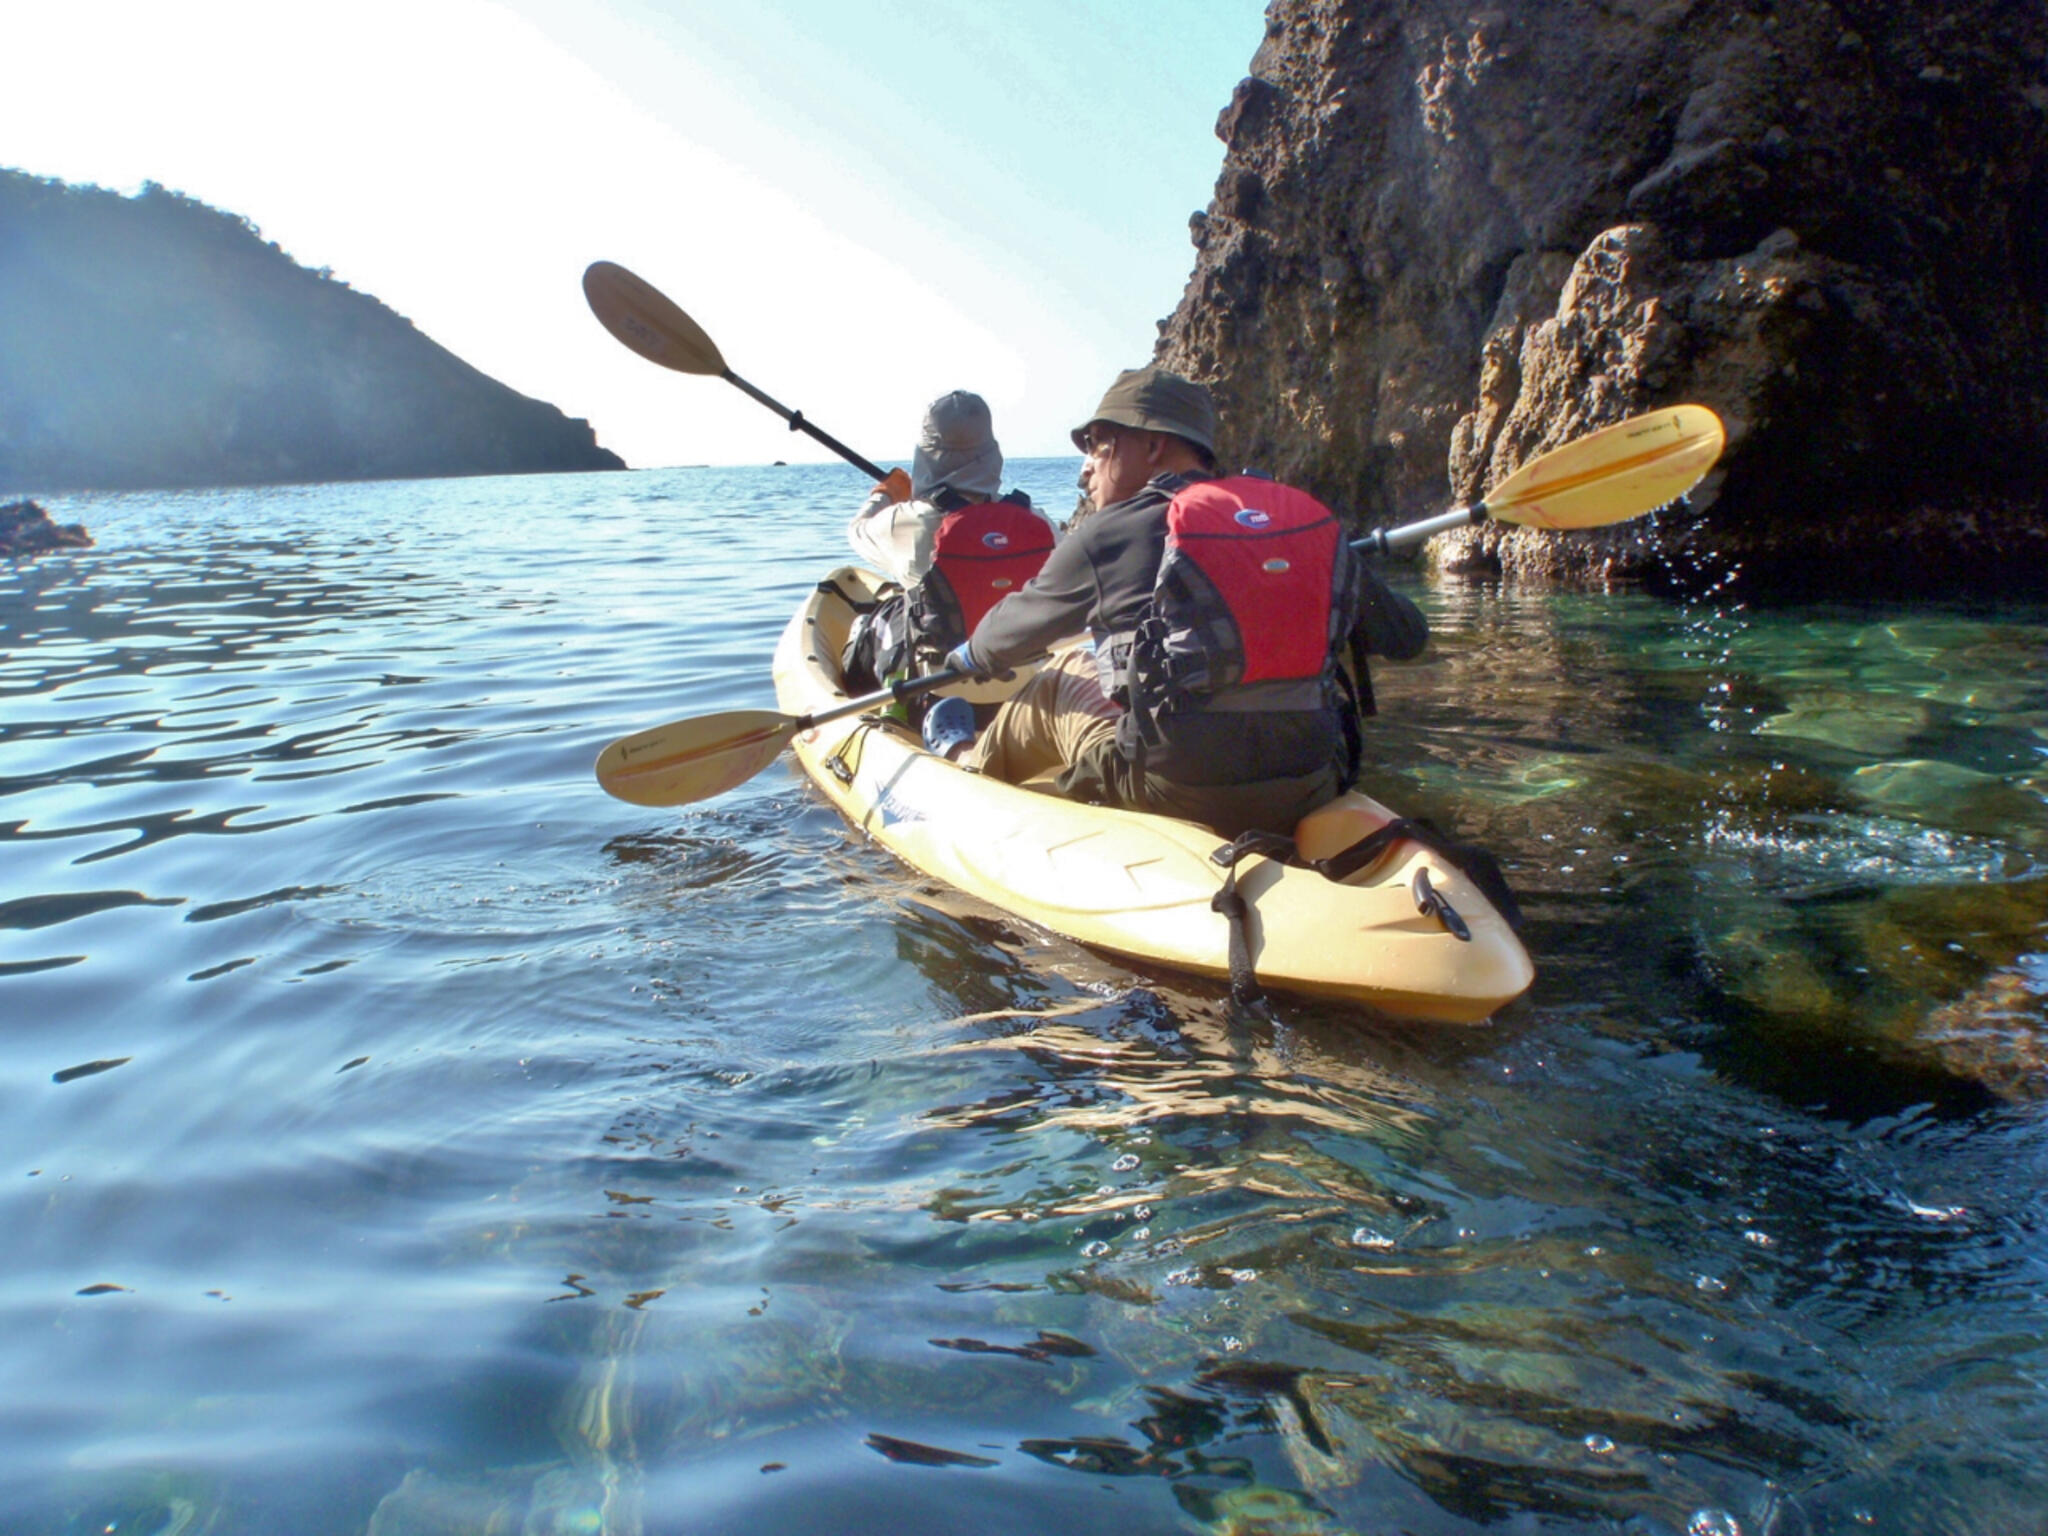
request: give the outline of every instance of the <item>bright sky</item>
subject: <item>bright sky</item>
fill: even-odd
[[[1187,215],[1208,204],[1222,157],[1212,126],[1263,37],[1261,0],[444,0],[259,0],[8,0],[5,19],[11,70],[0,96],[0,165],[130,192],[148,179],[249,218],[307,267],[328,267],[488,374],[595,423],[600,440],[636,466],[819,459],[825,452],[723,382],[658,370],[606,337],[581,300],[580,272],[598,257],[620,262],[654,283],[701,322],[735,372],[875,460],[907,459],[925,402],[956,386],[985,394],[1009,455],[1070,453],[1065,435],[1120,368],[1144,362],[1192,267]]]

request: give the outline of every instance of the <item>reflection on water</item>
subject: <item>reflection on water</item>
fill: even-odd
[[[2043,614],[1797,610],[1415,585],[1438,630],[1426,660],[1378,673],[1374,790],[1496,849],[1525,899],[1538,986],[1489,1030],[1443,1032],[1299,1001],[1247,1020],[1206,985],[1132,971],[930,884],[859,844],[784,766],[710,805],[659,813],[605,800],[587,776],[599,744],[658,719],[766,703],[772,637],[837,548],[859,476],[824,467],[77,498],[51,510],[93,528],[99,549],[0,572],[0,1139],[8,1178],[0,1506],[23,1533],[901,1531],[1959,1531],[2023,1529],[2044,1500],[2040,1377],[2048,710]],[[1023,467],[1041,501],[1064,506],[1071,462]]]

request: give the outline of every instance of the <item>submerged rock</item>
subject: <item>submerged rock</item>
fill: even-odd
[[[2023,956],[2014,966],[1993,973],[1980,984],[1930,1011],[1921,1029],[1921,1043],[1945,1069],[1978,1082],[2008,1101],[2036,1102],[2048,1097],[2048,987],[2044,987],[2044,956]]]
[[[57,525],[41,506],[30,500],[20,500],[0,506],[0,553],[10,557],[30,556],[62,548],[90,548],[94,542],[82,524]]]
[[[1260,51],[1217,127],[1227,149],[1213,204],[1192,221],[1197,265],[1157,349],[1162,361],[1215,382],[1227,431],[1223,457],[1296,479],[1369,523],[1400,522],[1476,496],[1539,451],[1631,413],[1686,399],[1713,406],[1731,430],[1728,455],[1694,500],[1713,515],[1562,537],[1491,527],[1441,537],[1437,556],[1448,564],[1586,579],[1730,570],[1759,585],[1968,591],[2048,573],[2048,10],[1977,0],[1924,9],[1779,0],[1719,8],[1688,0],[1456,8],[1425,0],[1274,0]]]

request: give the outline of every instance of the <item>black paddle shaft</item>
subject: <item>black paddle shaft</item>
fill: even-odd
[[[802,431],[878,481],[887,478],[884,471],[861,455],[807,420],[800,411],[792,411],[727,368],[721,377],[785,419],[792,431]]]

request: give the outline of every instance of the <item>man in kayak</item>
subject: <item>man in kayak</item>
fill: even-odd
[[[906,588],[914,585],[931,566],[937,530],[949,511],[1002,500],[1029,507],[1029,498],[1022,492],[1000,493],[1004,459],[992,430],[991,412],[980,395],[956,389],[933,401],[925,414],[909,474],[895,468],[876,486],[849,526],[848,538],[858,558]],[[1056,532],[1056,526],[1041,513],[1038,517]]]
[[[1324,529],[1323,581],[1338,590],[1311,621],[1344,627],[1307,636],[1309,660],[1276,683],[1242,687],[1161,687],[1132,656],[1159,656],[1159,609],[1170,593],[1161,572],[1170,550],[1169,518],[1190,486],[1271,487],[1258,501],[1311,508],[1332,525],[1335,518],[1305,494],[1240,476],[1221,483],[1214,461],[1215,408],[1205,387],[1155,366],[1124,371],[1073,438],[1086,457],[1081,483],[1098,510],[1075,527],[1026,586],[996,605],[946,660],[979,676],[997,673],[1076,636],[1088,638],[1032,678],[974,741],[971,714],[944,699],[925,716],[925,739],[933,750],[1010,783],[1057,769],[1056,790],[1070,799],[1181,816],[1231,836],[1252,828],[1289,833],[1302,816],[1339,794],[1355,773],[1356,705],[1345,697],[1339,653],[1351,637],[1369,654],[1404,660],[1422,652],[1429,630],[1419,610],[1353,561],[1339,530]],[[1286,630],[1293,619],[1280,612],[1267,625],[1240,625],[1246,645],[1265,646],[1263,629]],[[1223,495],[1246,528],[1268,520],[1266,511]]]

